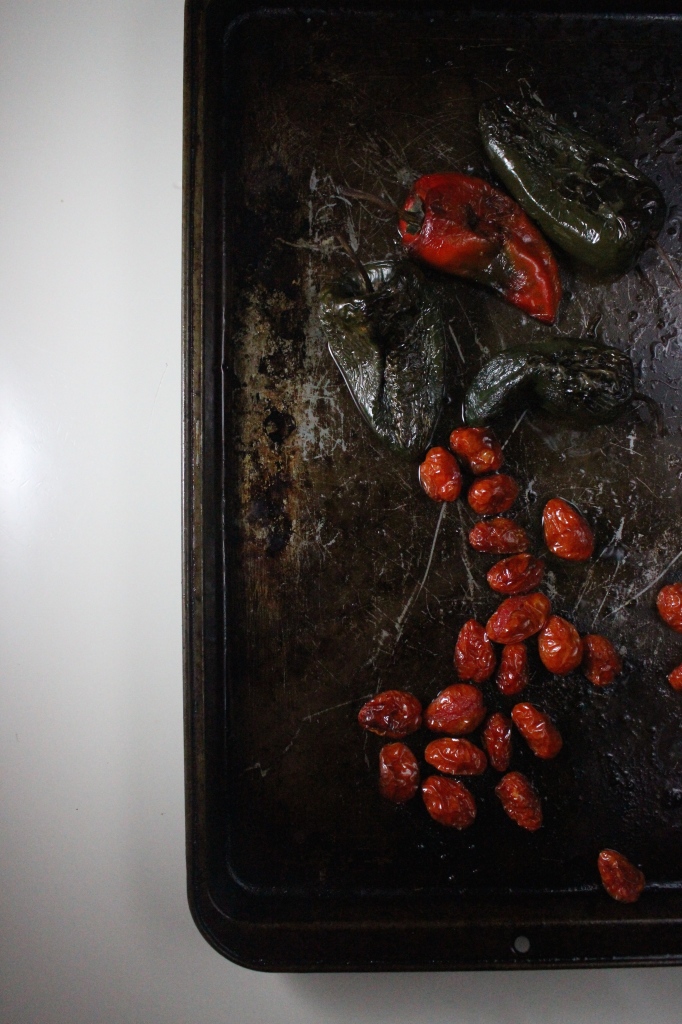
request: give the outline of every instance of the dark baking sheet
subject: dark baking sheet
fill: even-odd
[[[399,198],[417,174],[453,168],[489,177],[475,127],[479,102],[529,82],[552,108],[610,142],[658,182],[670,207],[661,243],[674,262],[679,251],[682,148],[682,22],[674,15],[433,11],[399,4],[309,10],[194,2],[187,9],[185,246],[186,448],[185,562],[189,890],[196,921],[212,943],[233,960],[264,969],[435,968],[675,962],[682,957],[682,704],[664,677],[682,658],[682,640],[656,620],[652,582],[682,579],[680,400],[682,294],[669,267],[654,250],[644,254],[636,270],[612,282],[589,279],[559,256],[566,295],[554,330],[526,318],[477,286],[437,279],[450,341],[447,403],[435,439],[442,444],[459,418],[463,389],[486,358],[508,346],[558,333],[581,337],[591,330],[631,352],[645,392],[660,401],[668,431],[661,439],[645,410],[591,431],[568,429],[520,409],[498,424],[509,469],[524,486],[516,515],[540,545],[543,502],[557,493],[578,503],[596,525],[598,557],[586,566],[551,562],[547,586],[555,608],[584,631],[604,631],[626,655],[626,670],[616,685],[599,692],[578,673],[558,680],[536,664],[525,698],[549,711],[564,735],[565,750],[555,762],[541,763],[517,742],[512,766],[526,772],[544,796],[545,827],[527,835],[504,817],[493,794],[493,772],[470,782],[480,809],[475,824],[461,835],[432,823],[418,799],[399,809],[380,801],[375,788],[380,739],[361,733],[355,714],[368,695],[389,687],[407,688],[426,702],[453,680],[452,649],[460,625],[472,615],[484,621],[497,605],[483,578],[493,560],[470,552],[464,538],[473,518],[465,502],[448,509],[434,542],[439,510],[418,488],[415,465],[381,449],[361,420],[316,327],[315,298],[321,286],[350,266],[333,236],[342,233],[364,261],[400,255],[391,217],[337,195],[340,185]],[[614,904],[597,884],[596,855],[604,845],[620,849],[644,868],[650,888],[632,908]],[[490,683],[485,688],[489,710],[512,707]],[[513,948],[520,933],[531,940],[526,954]],[[428,737],[418,733],[411,747],[420,752]]]

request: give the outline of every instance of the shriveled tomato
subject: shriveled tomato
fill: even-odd
[[[395,803],[402,803],[414,798],[419,786],[419,768],[416,758],[410,749],[404,743],[395,743],[382,746],[379,757],[379,791],[383,797]]]
[[[658,611],[661,617],[665,623],[677,632],[682,632],[682,583],[675,583],[663,587],[658,593],[656,602]]]
[[[465,786],[457,780],[434,775],[427,778],[422,784],[422,794],[427,811],[434,820],[443,825],[461,830],[467,828],[474,822],[476,815],[476,804],[473,796]]]
[[[478,775],[483,773],[487,766],[487,759],[485,754],[482,750],[467,739],[459,738],[444,737],[428,743],[424,755],[426,761],[442,773],[452,775]]]
[[[460,630],[456,643],[454,655],[455,665],[458,677],[462,680],[467,680],[477,683],[481,683],[490,678],[495,668],[496,660],[493,647],[485,632],[484,627],[474,619],[469,619]]]
[[[548,620],[551,609],[551,601],[539,591],[531,594],[506,598],[491,617],[486,625],[486,633],[492,641],[504,644],[514,644],[519,643],[538,632]]]
[[[573,561],[584,561],[592,556],[595,544],[593,532],[586,519],[571,505],[562,498],[554,498],[546,503],[543,513],[543,528],[546,545],[551,552],[561,558]]]
[[[514,503],[519,494],[519,485],[510,475],[499,473],[474,480],[467,493],[467,501],[475,513],[479,515],[496,515],[508,511]]]
[[[521,642],[507,645],[503,648],[499,670],[496,678],[496,682],[500,692],[507,696],[515,695],[520,692],[527,686],[529,681],[528,656],[526,645]]]
[[[387,690],[378,694],[364,705],[358,713],[358,722],[365,729],[380,736],[399,739],[419,729],[422,723],[422,704],[411,694],[397,690]]]
[[[588,634],[583,639],[583,649],[582,670],[588,680],[596,686],[603,686],[611,684],[622,670],[622,659],[612,644],[606,637],[596,634]]]
[[[682,691],[682,663],[673,669],[667,678],[672,688],[678,691]]]
[[[486,711],[481,692],[478,688],[467,683],[458,683],[445,688],[426,709],[424,718],[427,728],[432,731],[460,735],[474,731],[484,718]]]
[[[563,745],[560,733],[549,717],[530,703],[521,703],[514,706],[511,714],[513,722],[534,754],[541,759],[552,759],[559,753]]]
[[[540,799],[537,792],[525,775],[516,770],[505,775],[495,788],[495,792],[502,804],[504,811],[516,824],[525,829],[532,832],[540,828],[542,824],[542,808]]]
[[[538,639],[538,649],[540,658],[543,664],[548,670],[557,675],[565,675],[573,671],[581,664],[583,656],[583,641],[574,626],[561,616],[552,615],[540,632]]]
[[[424,460],[419,467],[419,481],[424,491],[432,500],[439,501],[453,502],[458,498],[461,491],[462,477],[458,462],[454,456],[443,447],[433,447],[428,451]]]
[[[500,712],[496,712],[489,717],[482,732],[482,741],[492,767],[499,772],[505,772],[510,764],[512,749],[511,742],[512,720]]]
[[[622,854],[612,849],[607,848],[600,852],[598,858],[598,868],[604,888],[611,897],[619,902],[630,903],[636,902],[644,889],[646,882],[643,872],[638,869]]]
[[[557,265],[550,248],[538,230],[513,200],[481,179],[454,173],[428,174],[416,180],[403,206],[398,225],[402,240],[409,254],[437,269],[488,285],[503,296],[506,301],[545,323],[554,322],[561,295],[561,283]]]
[[[521,553],[497,562],[488,572],[486,577],[490,588],[499,593],[511,595],[524,594],[536,588],[542,581],[544,574],[544,561],[527,553]]]
[[[526,551],[530,546],[530,541],[524,529],[514,521],[504,517],[500,517],[475,524],[469,534],[469,544],[477,551],[495,554],[511,554]]]
[[[490,428],[486,427],[463,427],[452,430],[449,440],[450,447],[469,471],[475,476],[499,470],[504,462],[503,452],[499,442]]]

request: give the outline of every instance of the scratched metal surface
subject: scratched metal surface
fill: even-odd
[[[670,690],[664,675],[682,659],[682,640],[656,620],[653,582],[682,579],[680,512],[682,411],[679,394],[682,294],[668,266],[654,250],[644,254],[637,269],[614,281],[589,280],[559,256],[566,293],[555,332],[580,337],[598,320],[603,339],[632,353],[643,391],[657,399],[666,413],[667,436],[659,439],[645,410],[605,427],[575,431],[522,411],[497,424],[509,469],[523,485],[516,513],[542,551],[539,523],[544,501],[557,494],[577,503],[596,526],[597,557],[586,566],[548,559],[547,589],[555,608],[584,631],[603,631],[625,655],[626,671],[615,685],[599,692],[578,673],[558,680],[534,663],[532,683],[522,697],[549,711],[563,733],[566,748],[556,762],[540,763],[516,740],[512,766],[526,772],[543,795],[546,827],[530,836],[505,819],[494,796],[495,773],[470,781],[480,811],[473,827],[461,834],[433,824],[418,799],[400,809],[381,801],[375,789],[380,739],[362,734],[354,718],[365,697],[385,687],[407,688],[426,702],[453,680],[452,649],[460,625],[472,615],[484,621],[497,605],[483,578],[493,559],[470,552],[464,538],[474,518],[464,501],[448,508],[436,537],[439,509],[419,491],[415,466],[382,450],[360,419],[315,324],[315,299],[322,285],[350,265],[333,237],[341,232],[364,261],[400,255],[391,218],[367,205],[338,198],[339,185],[375,192],[397,201],[417,174],[452,169],[488,176],[475,126],[478,104],[499,91],[517,95],[519,79],[527,79],[549,105],[633,159],[660,184],[670,209],[660,243],[675,262],[680,246],[680,168],[682,164],[682,28],[676,20],[495,17],[479,19],[283,14],[246,18],[225,43],[225,66],[232,102],[224,124],[226,296],[224,477],[228,654],[227,861],[231,875],[252,892],[297,893],[553,891],[596,886],[595,855],[605,844],[627,852],[657,885],[682,882],[682,697]],[[463,389],[489,354],[552,334],[476,286],[446,279],[438,283],[450,340],[447,404],[436,438],[442,444],[458,421]],[[508,710],[514,702],[485,685],[488,708]],[[407,741],[421,754],[426,733]]]

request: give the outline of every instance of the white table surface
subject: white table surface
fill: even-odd
[[[227,963],[204,942],[190,918],[185,896],[181,652],[180,327],[182,48],[183,14],[180,0],[1,0],[0,16],[0,787],[2,806],[0,849],[0,1019],[7,1024],[218,1024],[504,1022],[632,1024],[681,1021],[682,970],[675,969],[477,974],[294,976],[256,974]]]

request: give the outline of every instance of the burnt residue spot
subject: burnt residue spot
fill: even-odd
[[[296,423],[293,417],[288,413],[272,408],[269,414],[266,418],[263,423],[264,430],[270,441],[275,445],[279,446],[291,435],[296,428]]]
[[[287,545],[290,539],[292,531],[292,522],[286,511],[286,502],[290,483],[279,473],[275,478],[254,495],[251,502],[248,517],[250,522],[258,524],[265,531],[266,553],[272,556],[279,554]]]

